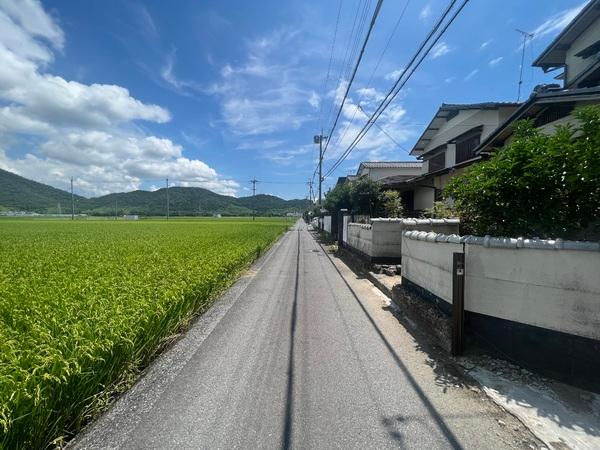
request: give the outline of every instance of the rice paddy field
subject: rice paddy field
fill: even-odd
[[[215,298],[255,259],[292,224],[282,219],[211,219],[159,221],[72,221],[29,219],[0,219],[0,448],[57,448],[84,424],[100,412],[114,395],[130,387],[139,371],[196,315],[207,309]]]

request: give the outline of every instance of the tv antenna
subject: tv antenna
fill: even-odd
[[[514,30],[521,34],[523,38],[522,51],[520,67],[519,76],[518,89],[518,93],[517,102],[521,101],[520,100],[523,74],[524,62],[526,44],[528,39],[532,39],[534,36],[534,34],[518,29]]]

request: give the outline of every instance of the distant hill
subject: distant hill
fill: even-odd
[[[195,187],[174,187],[169,189],[170,214],[174,216],[208,215],[219,214],[230,216],[238,216],[251,215],[254,209],[259,215],[284,215],[290,212],[301,212],[309,206],[308,200],[285,200],[275,196],[259,194],[254,197],[245,197],[237,198],[218,194],[206,189]],[[59,203],[63,213],[69,213],[71,206],[71,193],[30,180],[10,172],[0,169],[0,210],[14,210],[53,214],[58,213]],[[114,215],[116,206],[118,215],[127,214],[135,214],[149,216],[166,215],[166,189],[163,188],[153,192],[140,190],[122,193],[115,193],[89,199],[81,196],[75,195],[75,212],[92,215]]]
[[[40,183],[25,178],[8,171],[0,169],[0,209],[19,210],[46,213],[57,213],[59,203],[64,213],[70,212],[71,204],[71,193]],[[76,201],[86,200],[80,196],[75,196]]]

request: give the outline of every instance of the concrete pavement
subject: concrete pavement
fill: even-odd
[[[437,362],[386,308],[386,299],[366,280],[357,278],[342,262],[326,254],[302,223],[298,223],[170,349],[161,355],[129,393],[125,395],[103,416],[72,443],[73,448],[171,449],[206,448],[467,448],[537,448],[539,443],[518,421],[489,401],[485,395]]]

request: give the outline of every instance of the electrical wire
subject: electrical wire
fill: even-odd
[[[342,6],[343,0],[339,0],[338,5],[338,10],[335,24],[334,33],[331,46],[330,55],[328,66],[327,73],[323,86],[322,93],[322,99],[324,99],[326,94],[330,76],[331,69],[337,36],[338,29]],[[321,101],[319,111],[319,118],[318,122],[322,128],[323,101]]]
[[[335,171],[364,137],[373,125],[387,108],[418,68],[429,53],[470,0],[464,0],[449,19],[443,26],[438,34],[432,39],[435,34],[442,25],[452,10],[457,0],[452,0],[442,15],[418,49],[382,101],[350,145],[327,172],[324,177],[325,178]],[[427,47],[425,51],[422,50]]]
[[[367,45],[383,3],[383,0],[378,0],[377,4],[373,13],[370,24],[352,73],[347,86],[331,129],[328,135],[332,136],[337,124],[345,103],[346,98],[348,97],[349,91],[354,80],[364,54]],[[322,154],[323,157],[327,150],[329,144],[329,140],[327,140],[324,148]]]

